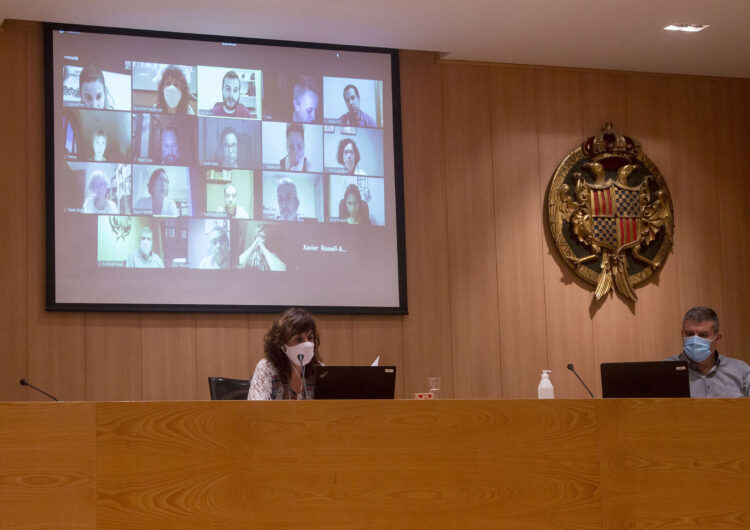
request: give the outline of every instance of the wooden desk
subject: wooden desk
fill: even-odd
[[[1,528],[266,528],[270,527],[413,528],[639,528],[664,525],[713,526],[750,525],[750,400],[528,400],[414,401],[37,403],[0,403]]]

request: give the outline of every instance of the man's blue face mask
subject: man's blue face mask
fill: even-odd
[[[692,361],[698,363],[703,361],[711,355],[711,348],[712,340],[703,338],[698,336],[683,337],[684,346],[683,353]]]

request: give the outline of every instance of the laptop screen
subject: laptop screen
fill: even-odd
[[[322,366],[317,368],[315,382],[315,399],[394,399],[396,366]]]
[[[602,394],[604,398],[655,398],[690,397],[689,377],[687,363],[683,361],[650,361],[646,362],[625,362],[601,363]]]

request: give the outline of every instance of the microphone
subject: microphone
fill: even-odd
[[[39,392],[52,399],[55,401],[59,401],[57,398],[50,394],[38,388],[31,384],[24,378],[23,378],[18,382],[23,386],[28,386]]]
[[[304,393],[304,396],[305,400],[309,399],[308,397],[306,385],[305,372],[305,366],[303,363],[304,357],[301,353],[297,355],[298,361],[300,363],[301,371],[302,385],[302,389]]]
[[[568,369],[573,372],[592,398],[594,398],[594,395],[576,371],[574,367],[573,363],[569,363],[567,366]]]

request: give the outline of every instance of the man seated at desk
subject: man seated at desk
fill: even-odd
[[[750,397],[750,367],[746,362],[720,355],[716,348],[722,336],[719,330],[718,316],[714,310],[704,307],[695,307],[687,311],[683,319],[682,326],[683,350],[679,355],[670,357],[665,360],[676,361],[687,361],[689,368],[690,393],[692,398],[707,397]]]

